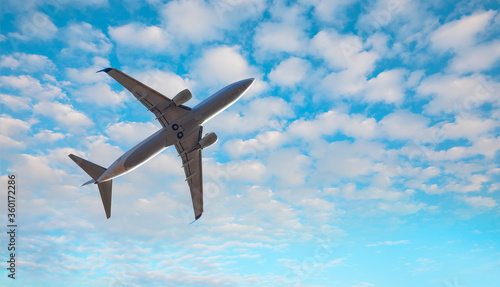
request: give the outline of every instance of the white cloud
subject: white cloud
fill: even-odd
[[[22,95],[30,97],[35,99],[42,100],[52,100],[56,98],[65,98],[66,96],[59,87],[47,83],[43,84],[38,80],[28,75],[22,75],[18,76],[0,76],[0,86],[11,88],[15,89],[20,91]]]
[[[463,76],[463,77],[447,74],[435,74],[424,79],[417,88],[417,94],[421,96],[431,96],[432,98],[425,107],[426,111],[431,114],[438,114],[443,112],[448,113],[454,113],[458,114],[465,113],[474,108],[481,106],[485,103],[496,99],[491,96],[495,91],[495,83],[487,80],[479,75]]]
[[[335,1],[325,0],[311,0],[309,1],[312,6],[314,10],[314,15],[322,21],[329,23],[333,23],[341,25],[342,21],[338,18],[342,18],[345,11],[346,6],[347,6],[353,2],[346,0],[339,0]]]
[[[314,140],[323,135],[334,135],[338,132],[342,132],[346,135],[356,138],[373,138],[376,134],[378,125],[374,118],[368,118],[362,115],[356,114],[348,114],[338,110],[330,110],[328,112],[316,115],[315,119],[308,120],[300,119],[296,120],[289,125],[288,130],[289,135],[302,138],[307,141]]]
[[[0,133],[10,136],[17,136],[25,134],[30,128],[30,124],[26,122],[19,119],[14,118],[8,115],[3,114],[0,117],[1,124],[0,129]]]
[[[303,29],[309,24],[303,19],[304,9],[298,5],[294,5],[286,6],[281,3],[277,3],[271,7],[272,21],[265,22],[261,22],[255,30],[255,34],[253,39],[254,43],[253,44],[256,49],[255,54],[260,57],[266,58],[273,54],[284,52],[296,54],[304,53],[308,44],[309,40]]]
[[[484,12],[477,12],[469,16],[464,16],[458,20],[452,21],[443,25],[436,30],[430,37],[432,45],[437,48],[442,50],[453,49],[460,49],[474,45],[476,42],[476,37],[478,33],[482,32],[496,13],[492,10]]]
[[[58,29],[47,15],[43,13],[39,12],[31,12],[33,13],[23,15],[17,18],[17,23],[19,30],[23,36],[29,39],[49,40],[55,37],[58,31]]]
[[[497,205],[496,201],[493,198],[489,197],[475,196],[473,197],[463,197],[464,202],[469,205],[476,208],[492,208],[496,206]]]
[[[125,95],[121,93],[119,94],[113,91],[108,84],[104,83],[97,83],[90,86],[85,86],[81,87],[72,93],[76,96],[78,101],[96,104],[96,105],[100,107],[104,107],[121,106],[125,99]]]
[[[482,155],[487,158],[490,159],[494,157],[496,152],[500,149],[500,138],[493,138],[488,136],[484,136],[477,139],[473,142],[472,146],[456,146],[451,148],[447,150],[441,150],[436,152],[432,152],[429,156],[430,159],[438,161],[455,161],[463,159],[477,155]]]
[[[247,140],[236,139],[228,141],[224,146],[224,149],[234,158],[246,156],[257,156],[261,152],[267,149],[273,149],[284,144],[287,139],[286,135],[280,132],[276,131],[268,131],[263,133],[258,134],[255,138]]]
[[[400,69],[391,70],[382,72],[375,77],[368,80],[366,85],[366,89],[364,93],[364,99],[368,102],[384,102],[388,104],[394,104],[399,105],[403,102],[405,95],[404,83],[405,81],[404,76],[406,73],[406,71]]]
[[[385,151],[382,144],[369,142],[357,141],[353,143],[346,141],[336,141],[328,144],[324,147],[319,148],[317,147],[310,152],[316,161],[315,165],[316,173],[313,175],[326,182],[337,182],[341,179],[346,178],[354,178],[361,176],[369,175],[375,172],[376,168],[376,162],[381,161],[385,155]]]
[[[30,103],[31,105],[31,100],[30,98],[20,97],[4,94],[0,94],[0,102],[10,109],[16,112],[26,110],[30,110],[31,108]]]
[[[232,106],[229,111],[224,111],[206,123],[205,127],[210,130],[223,133],[242,134],[253,132],[259,130],[265,131],[266,130],[280,129],[284,124],[280,119],[291,117],[293,114],[289,103],[280,98],[272,97],[268,97],[264,98],[258,98],[253,100],[241,108],[243,110],[237,111]]]
[[[0,146],[0,150],[2,150],[3,155],[5,151],[10,150],[17,149],[21,150],[26,148],[27,144],[25,141],[20,141],[13,139],[10,137],[6,135],[2,134],[0,134],[0,141],[1,145]]]
[[[156,26],[147,26],[137,23],[132,23],[118,27],[109,27],[108,30],[112,39],[120,45],[135,48],[147,50],[151,49],[156,52],[166,49],[171,44],[172,38],[167,31],[160,27]]]
[[[29,72],[38,71],[44,71],[54,69],[55,67],[54,63],[46,56],[33,54],[28,54],[16,52],[10,55],[3,55],[0,59],[0,67],[4,67],[13,70],[20,70]]]
[[[277,85],[284,86],[293,86],[301,82],[306,78],[309,71],[311,67],[310,63],[306,60],[294,57],[292,57],[284,61],[283,61],[270,72],[268,76],[271,82]]]
[[[31,193],[38,191],[41,186],[49,186],[52,184],[60,184],[65,179],[70,178],[67,172],[63,170],[54,167],[52,163],[44,156],[36,156],[25,154],[16,155],[16,160],[7,170],[14,173],[23,174],[23,176],[26,180],[24,184],[26,189],[26,192]],[[34,198],[31,194],[29,198]]]
[[[37,141],[54,143],[54,142],[64,138],[65,136],[64,134],[50,130],[43,130],[34,135],[34,139],[38,140]]]
[[[321,57],[333,69],[340,69],[347,68],[351,65],[353,58],[363,50],[363,46],[362,39],[354,35],[350,34],[341,35],[335,30],[322,30],[315,35],[311,41],[311,48],[315,55]]]
[[[381,129],[381,137],[385,136],[391,139],[402,140],[410,140],[423,141],[432,138],[431,130],[428,127],[430,120],[424,116],[406,111],[399,110],[389,114],[380,120],[379,124]]]
[[[132,74],[137,80],[161,93],[167,97],[172,98],[178,93],[183,90],[187,88],[192,89],[196,84],[187,77],[182,77],[172,72],[155,69],[146,71],[142,70]],[[193,98],[197,97],[193,94]],[[189,106],[190,102],[187,103]]]
[[[73,57],[82,55],[82,53],[99,54],[108,54],[112,47],[112,45],[106,35],[98,28],[93,27],[91,24],[84,22],[72,24],[64,28],[64,38],[67,48],[62,49],[61,52],[64,55]]]
[[[106,133],[110,139],[116,142],[121,146],[130,146],[138,143],[144,139],[151,135],[159,129],[156,125],[151,122],[142,123],[136,122],[120,122],[111,125],[106,128]]]
[[[166,4],[161,12],[166,25],[166,30],[177,35],[187,39],[191,42],[198,43],[219,38],[223,35],[218,31],[222,26],[222,22],[211,5],[204,1],[198,0],[183,0],[181,1],[173,1]]]
[[[351,200],[369,200],[380,199],[390,201],[395,201],[403,199],[411,196],[411,192],[400,192],[392,190],[388,188],[381,188],[374,186],[358,189],[355,184],[349,183],[336,190],[330,189],[326,191],[335,196],[340,196],[346,199]]]
[[[207,181],[212,181],[217,182],[217,178],[221,175],[227,172],[231,180],[248,182],[254,184],[261,182],[268,175],[266,166],[259,161],[255,160],[233,161],[229,163],[224,164],[216,163],[212,159],[204,161],[204,166],[206,169],[206,175],[205,177]]]
[[[396,70],[383,72],[368,82],[368,74],[374,70],[376,61],[380,58],[382,51],[377,51],[380,47],[371,43],[363,43],[361,38],[353,35],[341,35],[334,31],[330,31],[322,30],[312,39],[312,50],[331,67],[330,68],[335,71],[324,77],[321,84],[328,97],[335,98],[341,98],[356,99],[363,98],[368,102],[373,102],[384,101],[388,103],[398,103],[402,101],[403,94],[401,81],[402,81],[403,70]],[[385,93],[378,93],[376,88],[385,89]]]
[[[478,45],[474,47],[465,49],[460,51],[451,61],[449,65],[449,70],[453,72],[463,73],[472,72],[478,72],[482,71],[487,70],[495,66],[500,58],[500,41],[494,41],[492,42]]]
[[[76,110],[70,105],[63,104],[58,102],[40,102],[34,106],[34,113],[43,115],[54,119],[61,125],[69,129],[80,129],[87,128],[93,125],[92,121],[84,114]]]
[[[493,67],[500,58],[500,41],[481,42],[478,36],[485,33],[490,27],[491,21],[495,16],[496,12],[492,10],[488,11],[480,11],[468,16],[462,16],[460,19],[452,21],[443,25],[433,32],[430,37],[432,45],[436,50],[445,51],[452,49],[455,55],[448,67],[450,71],[459,73],[478,72]]]
[[[310,167],[312,163],[311,158],[302,154],[297,149],[286,148],[288,149],[281,149],[272,153],[269,157],[267,164],[269,170],[278,177],[279,182],[283,185],[290,186],[297,186],[305,183],[306,178],[310,172]]]
[[[110,66],[110,62],[106,59],[101,57],[95,57],[92,59],[93,65],[88,67],[79,69],[73,68],[67,68],[66,71],[68,76],[73,83],[90,84],[110,80],[110,77],[102,73],[95,73],[100,70],[101,70]]]
[[[255,46],[262,51],[259,53],[269,52],[273,53],[280,52],[296,53],[303,49],[303,43],[308,40],[302,30],[298,27],[291,26],[286,23],[276,23],[264,22],[258,27],[254,38]]]
[[[255,67],[249,65],[248,61],[239,53],[240,47],[236,46],[231,47],[227,46],[222,46],[218,47],[212,48],[204,52],[201,58],[194,63],[191,73],[196,80],[205,86],[218,87],[222,87],[231,83],[247,78],[256,78],[256,80],[249,91],[254,93],[262,90],[262,83],[259,83],[261,74]]]
[[[103,136],[92,136],[87,138],[86,148],[85,152],[88,160],[102,166],[107,167],[114,162],[117,158],[123,154],[123,152],[118,146],[114,146],[107,142],[107,138]]]
[[[440,132],[441,137],[447,139],[454,139],[465,138],[470,140],[474,142],[478,138],[486,134],[495,129],[497,124],[494,120],[490,119],[481,119],[471,115],[472,116],[466,117],[457,117],[453,123],[447,123],[442,126]]]

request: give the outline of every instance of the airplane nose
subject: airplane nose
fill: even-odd
[[[250,78],[245,80],[245,85],[247,88],[251,85],[252,85],[255,80],[255,78]]]

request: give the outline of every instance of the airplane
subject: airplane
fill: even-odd
[[[217,141],[217,136],[213,131],[202,137],[203,124],[241,98],[253,83],[255,78],[246,79],[228,85],[192,108],[182,105],[192,98],[191,92],[186,88],[171,99],[122,72],[113,68],[106,68],[97,72],[105,72],[133,94],[133,96],[155,115],[162,128],[132,148],[117,159],[107,168],[98,165],[72,154],[68,156],[85,171],[92,179],[86,182],[82,186],[97,183],[107,219],[111,216],[112,183],[114,179],[135,169],[173,144],[182,160],[182,165],[190,190],[194,213],[195,221],[201,217],[203,210],[202,156],[201,151]]]

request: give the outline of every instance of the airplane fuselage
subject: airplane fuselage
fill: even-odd
[[[138,167],[168,147],[175,144],[183,138],[198,130],[201,125],[237,101],[255,80],[251,79],[247,79],[239,81],[225,87],[200,103],[184,115],[153,134],[132,148],[121,156],[113,163],[109,167],[96,181],[96,183],[101,183],[112,179],[129,172]]]

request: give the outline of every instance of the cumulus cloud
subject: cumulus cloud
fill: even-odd
[[[322,30],[315,35],[311,41],[311,49],[317,57],[321,57],[332,69],[344,69],[349,67],[352,63],[353,58],[363,50],[363,43],[361,38],[351,34],[340,35],[336,30]]]
[[[485,103],[495,100],[492,96],[495,90],[496,83],[488,80],[479,75],[463,76],[457,76],[449,74],[440,74],[439,73],[430,76],[421,81],[416,90],[418,95],[426,97],[431,96],[431,99],[425,107],[426,111],[431,114],[452,113],[460,114],[465,113],[474,108],[481,106]]]
[[[460,73],[477,72],[493,67],[500,58],[500,42],[496,40],[488,42],[481,41],[479,36],[490,29],[491,23],[497,12],[490,9],[490,11],[479,11],[467,16],[463,16],[459,19],[444,24],[430,35],[432,46],[439,51],[443,51],[452,50],[455,54],[448,67],[451,71]]]
[[[121,122],[110,125],[106,128],[106,132],[110,139],[120,144],[120,145],[129,146],[135,144],[151,135],[158,130],[157,126],[151,122],[144,123],[134,122]]]
[[[447,123],[442,126],[440,130],[440,134],[442,138],[447,139],[456,139],[465,138],[470,140],[473,142],[480,137],[489,133],[489,132],[494,130],[497,124],[494,120],[490,119],[482,119],[471,115],[470,117],[456,117],[455,121],[451,123]]]
[[[172,98],[178,93],[186,88],[191,89],[197,84],[189,78],[180,76],[170,71],[164,70],[152,69],[152,70],[132,72],[129,74],[131,75],[144,84],[152,88],[166,96]],[[196,99],[196,93],[192,96]]]
[[[474,196],[472,197],[463,197],[464,202],[469,205],[476,208],[492,208],[496,206],[497,205],[496,201],[492,198],[490,197]]]
[[[41,83],[39,80],[28,75],[21,75],[19,76],[0,76],[0,86],[6,88],[10,88],[19,91],[21,95],[29,97],[40,100],[51,100],[59,98],[64,98],[66,97],[62,90],[58,87],[48,83]],[[12,98],[9,100],[13,100]]]
[[[59,132],[55,132],[51,130],[43,130],[34,135],[34,139],[38,140],[36,141],[45,142],[54,143],[54,142],[64,138],[65,136],[64,134]]]
[[[330,142],[324,149],[315,150],[311,153],[315,159],[316,176],[325,182],[337,182],[344,178],[354,178],[369,175],[375,172],[376,167],[375,163],[381,161],[385,153],[385,151],[382,144],[359,141],[352,143],[345,141]]]
[[[332,110],[318,115],[313,119],[308,120],[300,119],[293,121],[288,127],[287,134],[290,136],[303,138],[305,140],[315,140],[322,136],[329,135],[334,135],[338,132],[341,132],[346,135],[356,138],[373,138],[376,134],[378,125],[375,119],[358,114],[348,114],[340,110]]]
[[[3,150],[19,149],[21,150],[26,148],[27,144],[26,142],[27,138],[27,132],[31,130],[31,126],[29,123],[19,119],[14,118],[8,115],[2,114],[0,117],[0,141],[1,143],[0,148]]]
[[[112,39],[120,45],[128,47],[147,50],[151,49],[157,52],[166,49],[171,44],[172,38],[163,28],[156,26],[147,26],[137,23],[131,23],[123,26],[115,27],[109,27],[108,30]]]
[[[326,96],[330,98],[337,99],[362,100],[369,103],[376,103],[381,102],[389,104],[401,105],[405,97],[406,89],[412,82],[407,83],[408,77],[407,71],[403,69],[395,69],[383,71],[374,76],[369,78],[370,73],[374,70],[376,63],[386,52],[386,38],[377,34],[372,36],[364,44],[360,37],[350,34],[339,34],[338,32],[330,30],[322,30],[314,36],[311,42],[311,48],[315,55],[324,61],[329,65],[331,72],[322,79],[321,85]]]
[[[81,56],[83,54],[108,54],[112,47],[112,45],[106,35],[99,29],[86,22],[81,22],[72,24],[64,28],[64,40],[67,47],[60,50],[63,55],[75,57],[77,55]]]
[[[167,30],[183,36],[190,40],[190,41],[199,43],[211,39],[215,39],[220,37],[219,30],[221,27],[221,20],[217,15],[211,5],[204,1],[196,0],[185,0],[183,1],[174,1],[167,3],[162,10],[162,14],[166,23]]]
[[[0,59],[0,67],[8,68],[12,70],[20,70],[28,72],[39,71],[44,71],[54,69],[55,67],[54,63],[47,57],[42,55],[30,54],[16,52],[9,55],[3,55]]]
[[[73,94],[77,97],[77,101],[95,104],[100,107],[109,107],[118,106],[122,105],[125,99],[125,95],[121,93],[119,94],[113,91],[108,84],[104,83],[98,83],[96,84],[82,87],[76,90]]]
[[[12,110],[16,112],[22,111],[25,110],[30,110],[31,108],[31,99],[29,98],[24,97],[20,97],[4,94],[0,94],[0,102],[7,107]]]
[[[250,133],[259,130],[267,130],[280,129],[283,124],[281,119],[291,117],[293,114],[290,104],[280,98],[272,97],[267,97],[265,98],[258,98],[253,100],[247,105],[243,107],[241,111],[235,111],[235,108],[229,111],[225,111],[215,117],[206,123],[205,126],[208,129],[223,133],[241,134]]]
[[[284,52],[298,54],[304,53],[309,39],[304,31],[304,26],[305,22],[302,16],[304,12],[299,5],[292,5],[288,7],[280,3],[279,3],[271,8],[272,21],[261,22],[256,29],[253,41],[256,48],[255,54],[261,58],[266,58],[273,54]]]
[[[310,168],[312,161],[308,156],[301,154],[297,149],[280,149],[270,155],[267,164],[270,171],[277,176],[280,183],[287,186],[294,186],[304,184],[307,177],[311,171]]]
[[[474,72],[486,71],[495,66],[498,62],[500,58],[500,41],[491,41],[493,42],[481,44],[471,48],[460,51],[451,61],[449,68],[450,71],[461,73]]]
[[[368,80],[366,84],[366,89],[364,93],[364,99],[368,102],[374,103],[377,102],[384,102],[388,104],[392,104],[401,105],[405,97],[405,87],[404,89],[405,76],[404,78],[406,72],[403,70],[397,69],[382,72],[375,77]]]
[[[26,133],[30,128],[30,124],[24,121],[12,117],[4,114],[0,117],[2,124],[0,128],[0,132],[3,134],[11,136],[21,135]]]
[[[277,66],[269,73],[268,77],[272,83],[277,85],[284,86],[292,87],[303,81],[306,77],[308,72],[311,68],[310,63],[306,60],[295,57],[292,57],[284,61],[283,61]]]
[[[93,63],[92,66],[84,67],[78,69],[76,68],[67,68],[66,71],[67,75],[72,82],[72,83],[87,84],[91,84],[110,80],[110,77],[102,73],[95,73],[100,70],[101,70],[110,66],[110,62],[106,59],[101,57],[94,57],[92,60]]]
[[[57,123],[71,130],[72,129],[78,130],[82,129],[87,128],[93,125],[92,121],[84,114],[74,109],[73,106],[64,104],[57,102],[40,102],[34,106],[34,113],[43,115],[47,117],[53,118]]]
[[[399,110],[389,114],[380,120],[381,137],[388,137],[389,139],[422,141],[433,138],[432,137],[431,129],[427,126],[431,123],[429,119],[421,115],[412,113],[408,111]]]
[[[231,47],[227,46],[220,46],[206,50],[200,59],[196,60],[193,66],[192,73],[193,77],[206,86],[207,85],[220,87],[245,78],[256,78],[256,81],[253,85],[251,90],[259,89],[259,87],[263,85],[258,83],[261,74],[255,67],[251,66],[248,62],[240,53],[240,47],[236,46]]]
[[[17,18],[17,22],[18,28],[20,32],[20,36],[27,40],[35,39],[42,40],[48,40],[52,39],[57,35],[58,29],[51,20],[48,15],[41,12],[32,12],[28,14],[22,14]]]
[[[484,12],[477,12],[469,16],[462,16],[460,19],[449,22],[439,27],[431,36],[431,42],[434,47],[441,50],[454,49],[461,49],[473,45],[476,41],[477,34],[483,31],[495,14],[495,11],[486,11]]]

